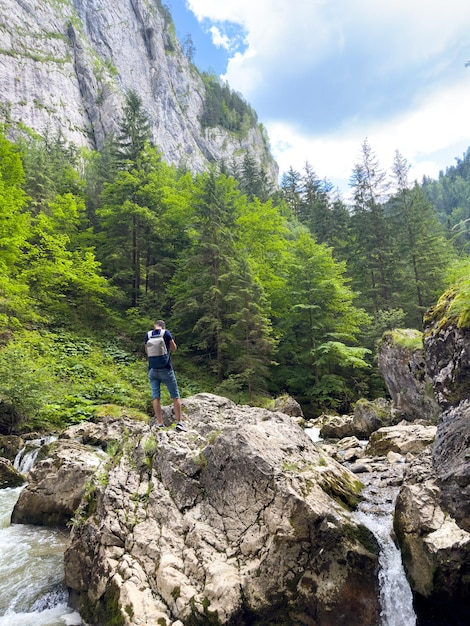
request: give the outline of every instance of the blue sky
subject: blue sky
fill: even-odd
[[[269,134],[273,155],[279,164],[281,174],[290,167],[301,171],[307,160],[320,178],[327,177],[345,194],[353,167],[360,159],[362,142],[367,138],[383,169],[389,171],[397,149],[411,164],[410,178],[421,180],[423,174],[434,178],[470,147],[470,67],[464,67],[470,59],[470,2],[465,0],[393,0],[386,3],[375,0],[201,0],[167,0],[181,41],[190,32],[196,49],[195,63],[201,70],[214,72],[224,79],[252,105]]]

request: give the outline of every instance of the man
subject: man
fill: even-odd
[[[176,351],[177,347],[175,342],[171,334],[165,327],[165,321],[159,320],[154,323],[154,329],[146,334],[145,341],[145,348],[148,359],[148,376],[152,391],[152,401],[154,413],[158,428],[164,428],[160,398],[161,394],[161,383],[163,382],[166,386],[173,402],[173,407],[176,420],[176,429],[185,432],[186,428],[182,422],[182,412],[180,396],[176,379],[172,365],[170,353]]]

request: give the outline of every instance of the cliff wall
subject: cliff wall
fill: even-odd
[[[22,128],[30,129],[42,135],[60,130],[67,139],[80,146],[100,149],[107,134],[118,129],[126,94],[131,88],[137,92],[151,121],[153,138],[168,163],[185,166],[194,172],[203,171],[211,161],[238,159],[248,150],[266,171],[270,180],[277,181],[277,166],[271,156],[259,127],[249,129],[242,137],[223,128],[202,128],[200,121],[206,95],[205,86],[198,71],[185,56],[177,39],[171,16],[158,0],[123,0],[118,3],[108,0],[49,0],[39,3],[32,0],[0,0],[0,122],[11,124],[12,134]]]

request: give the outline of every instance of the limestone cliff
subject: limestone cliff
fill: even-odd
[[[265,169],[269,179],[276,181],[278,168],[270,155],[260,127],[252,127],[243,134],[234,134],[223,128],[202,128],[200,121],[206,96],[206,90],[199,72],[184,55],[168,9],[158,0],[127,0],[117,3],[110,0],[49,0],[39,3],[32,0],[0,0],[0,122],[10,123],[12,136],[21,127],[41,133],[60,131],[76,145],[100,149],[107,134],[118,128],[126,93],[131,88],[138,93],[151,120],[153,138],[168,163],[185,166],[194,172],[203,171],[211,161],[238,159],[248,150]]]

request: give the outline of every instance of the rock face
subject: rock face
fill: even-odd
[[[181,433],[169,428],[156,432],[137,424],[133,432],[122,427],[119,447],[107,465],[107,474],[94,482],[77,513],[65,559],[66,582],[85,621],[95,624],[105,624],[112,614],[125,625],[174,624],[270,624],[281,620],[284,625],[349,626],[376,625],[379,621],[376,542],[371,533],[355,521],[349,510],[358,500],[361,484],[351,472],[321,453],[292,417],[281,413],[248,407],[238,407],[228,400],[204,393],[182,401],[188,433]],[[90,428],[95,445],[103,428],[103,447],[109,447],[109,423],[81,425],[80,439],[84,441]]]
[[[428,374],[432,380],[435,397],[443,410],[456,405],[470,397],[470,329],[459,329],[454,323],[444,323],[440,315],[433,315],[432,310],[425,320],[424,344],[426,353],[426,366]]]
[[[435,478],[431,448],[427,448],[411,465],[404,478],[404,484],[398,496],[395,509],[394,526],[402,551],[403,562],[414,593],[416,609],[421,618],[432,618],[431,624],[464,624],[470,622],[470,586],[468,575],[470,564],[470,533],[462,529],[440,504],[441,494]]]
[[[426,371],[425,355],[422,343],[422,333],[412,329],[401,329],[384,333],[379,345],[378,356],[378,364],[389,392],[394,404],[394,408],[401,418],[412,422],[417,419],[436,420],[441,411],[432,393],[432,381]]]
[[[32,0],[0,0],[0,13],[9,18],[0,24],[0,121],[12,124],[12,128],[25,126],[41,134],[61,131],[64,137],[79,146],[101,148],[106,136],[118,128],[126,93],[132,88],[138,93],[150,118],[154,141],[168,163],[187,167],[194,172],[203,172],[211,161],[238,159],[247,151],[264,167],[269,180],[277,181],[277,167],[269,153],[262,133],[258,127],[249,129],[241,139],[220,127],[203,129],[200,122],[206,91],[200,74],[184,55],[168,10],[160,1],[132,0],[117,4],[111,0],[69,0],[36,2]]]
[[[57,441],[43,449],[42,454],[48,457],[37,462],[28,475],[28,484],[22,491],[12,513],[11,523],[26,523],[38,525],[65,527],[73,516],[83,497],[87,481],[98,469],[107,457],[103,452],[92,450],[77,442],[65,441]]]
[[[444,508],[451,514],[463,529],[470,531],[470,330],[462,329],[445,319],[445,309],[442,305],[426,315],[425,336],[425,344],[427,359],[427,369],[433,380],[434,390],[437,399],[444,411],[439,419],[435,445],[433,451],[433,462]]]
[[[415,596],[417,610],[424,619],[431,619],[430,623],[465,624],[470,622],[470,441],[470,370],[470,332],[460,329],[446,317],[446,302],[442,301],[425,316],[424,341],[427,372],[432,381],[436,398],[443,412],[438,419],[435,444],[414,461],[406,475],[398,498],[395,514],[395,529],[402,550],[404,565],[409,577]]]

